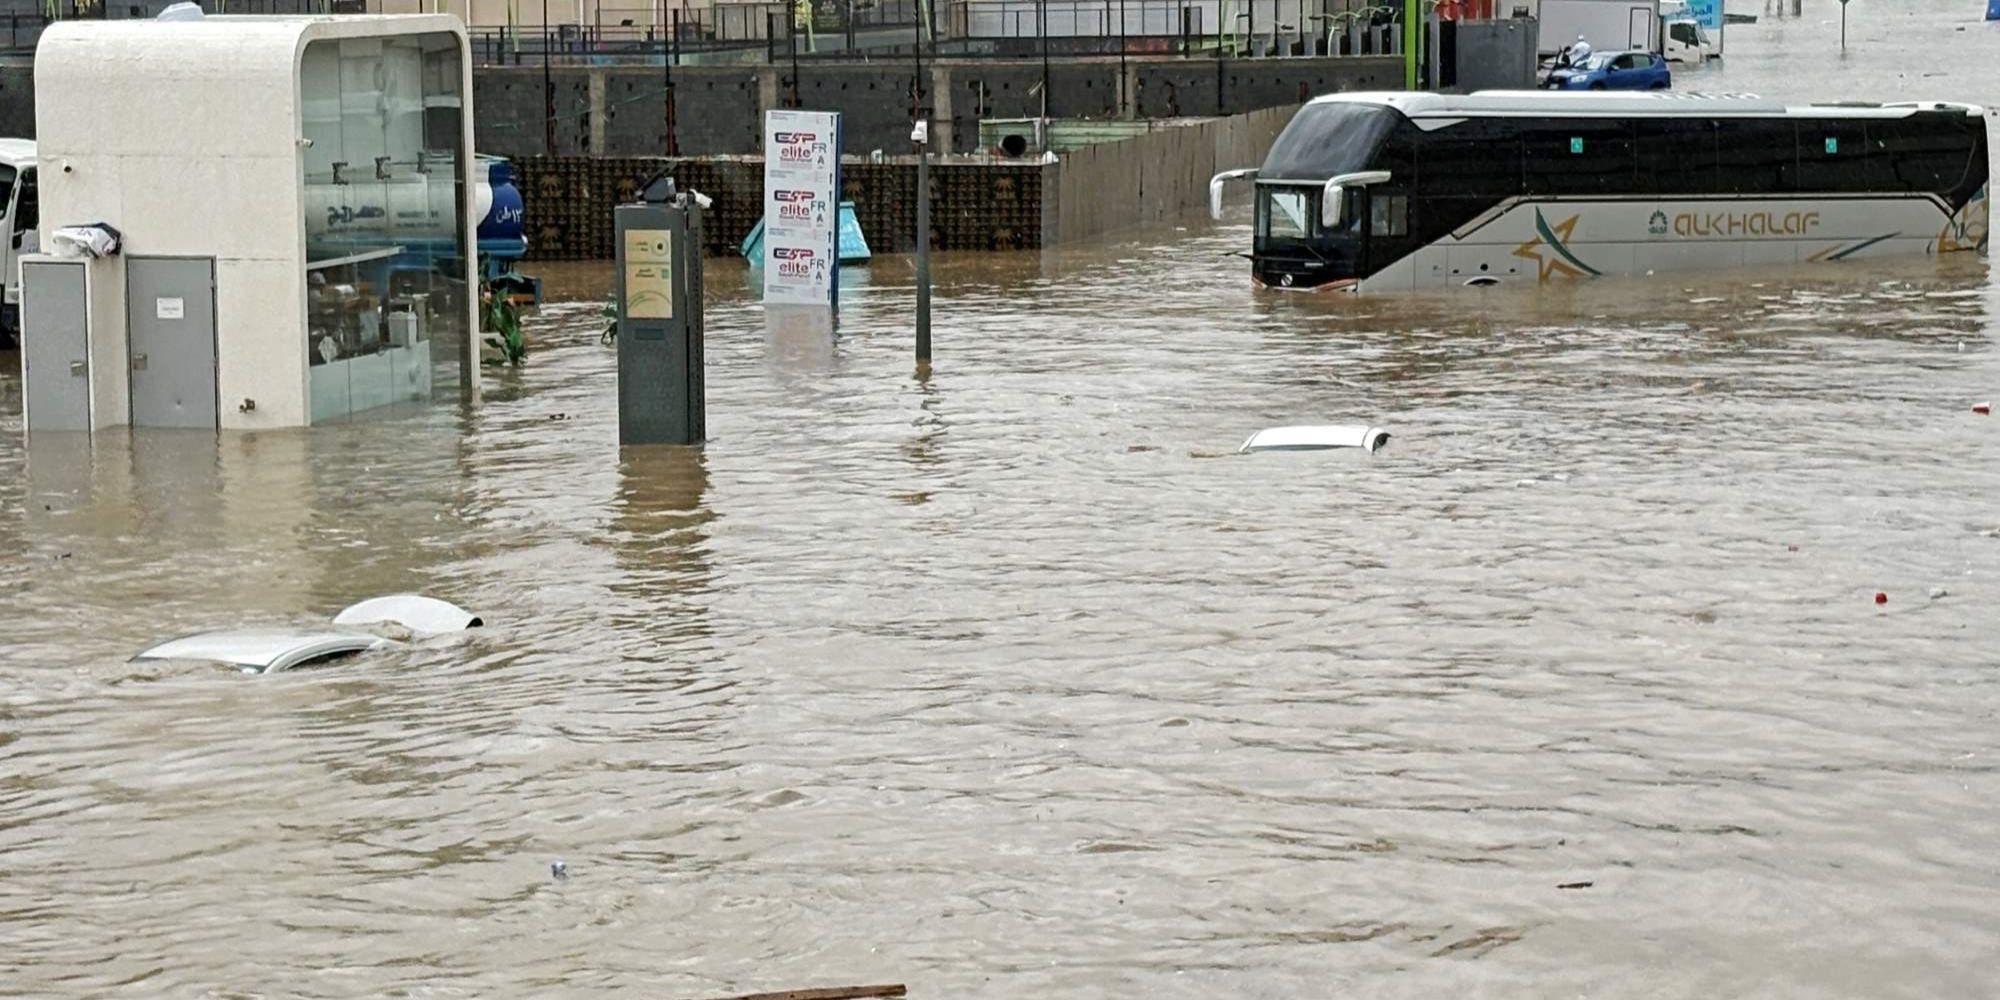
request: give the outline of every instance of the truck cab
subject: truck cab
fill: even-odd
[[[39,252],[39,205],[36,171],[36,145],[32,140],[0,139],[0,205],[5,211],[0,216],[0,234],[4,234],[4,241],[0,241],[0,281],[4,281],[4,294],[0,294],[0,348],[13,347],[17,340],[20,324],[20,257]]]
[[[1662,25],[1660,51],[1667,61],[1699,65],[1710,59],[1719,58],[1720,52],[1713,39],[1684,0],[1667,0],[1659,6]]]

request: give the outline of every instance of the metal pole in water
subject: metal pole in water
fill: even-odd
[[[799,15],[798,0],[791,0],[788,8],[789,14],[789,23],[787,33],[790,46],[791,66],[791,98],[789,106],[793,108],[801,107],[797,35]]]
[[[1840,0],[1841,17],[1840,21],[1841,37],[1841,50],[1844,55],[1846,48],[1846,15],[1848,4],[1848,0]]]
[[[917,195],[917,241],[916,264],[917,300],[916,333],[916,360],[919,366],[928,368],[931,358],[930,315],[929,210],[928,145],[919,144]],[[925,130],[925,123],[919,122],[919,130]]]
[[[916,196],[916,362],[920,370],[927,370],[931,360],[929,242],[928,114],[924,100],[925,80],[922,59],[921,22],[913,47],[916,65],[912,139],[918,155]]]
[[[542,25],[543,29],[542,48],[543,73],[544,79],[545,146],[547,155],[554,156],[556,151],[555,146],[554,95],[550,62],[550,48],[551,42],[549,29],[547,0],[542,1]]]

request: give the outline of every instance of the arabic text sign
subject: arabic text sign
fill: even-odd
[[[663,229],[628,229],[624,235],[624,289],[626,316],[631,319],[672,319],[673,312],[671,233]]]
[[[1700,26],[1711,32],[1721,31],[1724,21],[1723,0],[1688,0],[1688,9]]]
[[[766,114],[763,266],[766,303],[832,304],[837,277],[838,197],[840,141],[840,121],[838,113],[773,110]]]

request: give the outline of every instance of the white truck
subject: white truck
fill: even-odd
[[[1662,0],[1660,11],[1663,28],[1661,52],[1668,61],[1699,65],[1711,58],[1721,58],[1719,41],[1702,26],[1687,0]]]
[[[1545,57],[1570,47],[1581,35],[1595,51],[1641,50],[1656,51],[1660,24],[1660,0],[1541,0],[1538,12],[1538,52]]]
[[[1596,51],[1638,50],[1662,53],[1668,61],[1697,64],[1719,55],[1719,48],[1706,29],[1702,28],[1686,0],[1541,0],[1539,7],[1538,54],[1547,58],[1571,46],[1581,36]]]
[[[39,208],[36,181],[36,146],[32,140],[0,139],[0,205],[6,210],[0,216],[0,234],[4,234],[4,242],[0,242],[0,283],[4,283],[4,294],[0,296],[0,349],[11,348],[16,344],[19,328],[20,286],[20,257],[39,251]]]

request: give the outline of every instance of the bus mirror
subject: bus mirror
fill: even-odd
[[[1254,179],[1258,174],[1258,168],[1249,168],[1226,171],[1215,175],[1211,178],[1209,188],[1211,217],[1219,221],[1222,216],[1222,197],[1224,185],[1229,181],[1239,179]]]
[[[1372,170],[1337,175],[1326,181],[1323,189],[1321,213],[1324,227],[1336,229],[1342,222],[1342,198],[1345,188],[1350,186],[1361,187],[1388,182],[1391,178],[1390,171]]]

